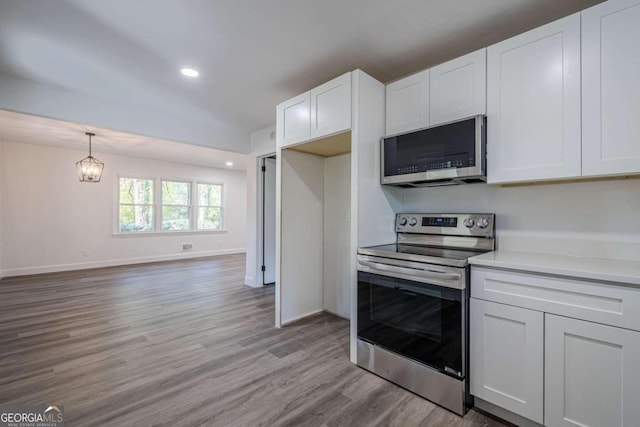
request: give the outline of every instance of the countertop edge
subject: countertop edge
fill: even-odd
[[[634,287],[640,287],[640,262],[619,260],[607,260],[601,259],[569,257],[560,255],[518,252],[504,252],[497,251],[480,255],[475,257],[469,258],[468,262],[473,266],[487,267],[508,270],[515,270],[523,272],[539,273],[543,274],[566,277],[576,279],[582,279],[608,282],[623,285],[630,285]],[[549,266],[541,265],[540,260],[536,261],[526,262],[526,256],[539,258],[547,256],[553,256],[556,261],[565,257],[568,262],[584,262],[588,263],[607,262],[613,262],[628,265],[639,269],[637,274],[614,273],[589,269],[583,269],[568,265],[566,267],[558,266]],[[506,259],[499,259],[499,257],[507,255],[507,257],[520,258],[520,260]]]

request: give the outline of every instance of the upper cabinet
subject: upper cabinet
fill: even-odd
[[[476,115],[486,114],[486,49],[479,50],[434,67],[429,70],[430,78],[430,126]]]
[[[311,133],[310,138],[313,139],[345,131],[351,128],[351,73],[346,73],[310,91],[311,97]]]
[[[351,71],[324,84],[284,102],[278,105],[276,111],[276,127],[277,145],[282,148],[349,130],[351,126]]]
[[[429,70],[425,70],[389,84],[386,87],[386,134],[389,135],[406,132],[426,127],[430,125],[429,102]]]
[[[277,106],[276,129],[277,140],[278,146],[287,146],[299,143],[310,139],[310,105],[311,103],[310,92],[306,92],[280,104]]]
[[[499,183],[577,177],[581,175],[581,87],[580,64],[580,14],[574,14],[489,47],[487,53],[488,60],[487,71],[487,119],[488,125],[487,172],[488,183]]]
[[[583,86],[582,91],[583,137],[582,141],[583,159],[583,175],[603,175],[636,173],[640,172],[640,67],[640,2],[636,0],[609,0],[582,12],[582,72]]]

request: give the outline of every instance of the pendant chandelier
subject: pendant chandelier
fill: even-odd
[[[81,182],[100,182],[101,177],[104,166],[104,164],[97,159],[92,156],[91,145],[91,138],[96,134],[89,132],[85,132],[89,137],[89,156],[77,162],[76,161],[76,165],[78,176]]]

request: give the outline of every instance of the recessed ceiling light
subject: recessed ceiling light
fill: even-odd
[[[189,77],[197,77],[199,76],[199,72],[197,70],[190,68],[182,68],[181,71],[182,74]]]
[[[234,163],[230,161],[228,161],[224,164],[229,167],[230,167],[234,165]]]

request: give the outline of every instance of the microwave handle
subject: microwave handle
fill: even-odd
[[[444,273],[431,270],[411,269],[383,264],[362,260],[358,260],[359,263],[372,269],[393,273],[397,273],[415,276],[428,279],[447,280],[458,280],[461,278],[460,274],[454,273]]]

